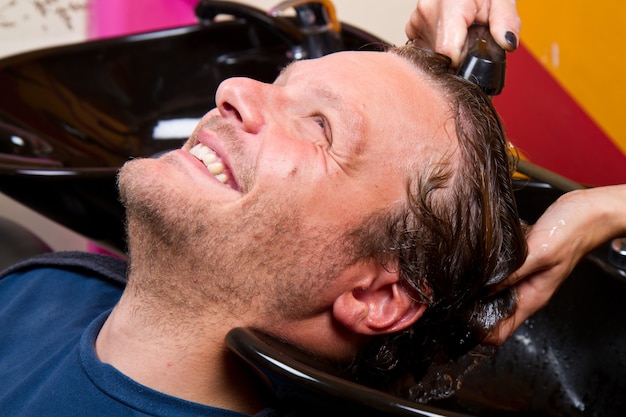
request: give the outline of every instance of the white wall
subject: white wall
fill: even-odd
[[[399,45],[405,43],[406,39],[404,32],[405,23],[407,22],[411,12],[418,1],[416,0],[333,0],[339,19],[346,22],[368,31],[391,43]],[[245,0],[240,2],[251,4],[263,9],[268,9],[277,4],[277,0]]]
[[[0,57],[32,49],[60,44],[78,42],[86,39],[86,21],[88,0],[0,0]]]
[[[0,57],[39,48],[84,41],[87,37],[87,14],[88,0],[0,0]],[[366,30],[391,43],[400,44],[405,43],[404,26],[417,0],[334,0],[339,19]],[[80,250],[86,248],[86,240],[72,231],[52,222],[0,193],[0,216],[11,218],[38,234],[55,250]],[[267,10],[279,2],[275,0],[243,0],[242,2]]]

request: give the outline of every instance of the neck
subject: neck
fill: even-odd
[[[135,381],[163,393],[190,401],[249,414],[256,414],[264,405],[264,399],[270,398],[252,372],[225,348],[224,341],[227,332],[234,327],[247,325],[242,319],[236,322],[231,318],[212,316],[211,320],[196,320],[159,310],[152,304],[133,299],[128,289],[105,323],[96,341],[96,351],[99,358]]]

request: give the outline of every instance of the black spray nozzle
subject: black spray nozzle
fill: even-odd
[[[489,31],[489,27],[482,25],[472,25],[468,30],[468,35],[465,48],[467,49],[466,57],[459,67],[458,75],[480,86],[486,94],[493,96],[499,94],[502,90],[504,85],[506,64],[506,55],[505,50],[496,43]]]

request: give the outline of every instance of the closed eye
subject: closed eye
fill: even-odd
[[[323,131],[326,138],[329,144],[332,145],[332,131],[330,127],[330,125],[328,121],[324,116],[320,114],[317,114],[313,116],[314,121],[318,124]]]

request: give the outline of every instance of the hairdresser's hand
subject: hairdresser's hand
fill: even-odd
[[[499,289],[513,285],[517,294],[517,308],[513,316],[500,322],[490,333],[486,341],[488,344],[500,345],[530,316],[545,306],[553,294],[569,275],[579,261],[590,251],[613,238],[626,236],[626,185],[620,185],[573,191],[562,196],[546,211],[531,229],[527,237],[529,252],[525,263],[509,277],[498,285]]]
[[[413,12],[405,28],[408,38],[416,41],[418,45],[429,48],[448,56],[452,59],[453,66],[458,67],[462,60],[463,48],[467,35],[467,28],[474,23],[488,24],[493,37],[499,45],[509,52],[516,49],[518,44],[521,22],[517,12],[515,0],[418,0],[416,8]]]

